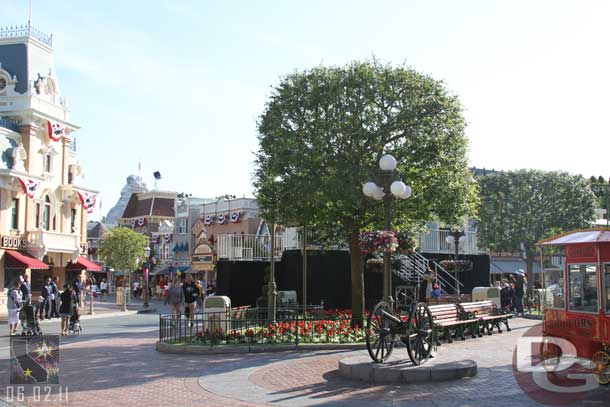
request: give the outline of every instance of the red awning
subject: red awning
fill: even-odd
[[[6,250],[4,254],[8,255],[5,260],[5,268],[27,268],[37,270],[48,270],[49,266],[41,261],[35,258],[20,252],[12,250]]]
[[[98,264],[91,261],[84,257],[79,256],[75,263],[69,262],[66,268],[69,269],[75,269],[86,270],[94,272],[103,272],[102,266],[98,265]]]

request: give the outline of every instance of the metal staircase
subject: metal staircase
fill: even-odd
[[[449,272],[434,260],[429,260],[416,251],[408,254],[402,254],[395,257],[392,261],[392,270],[400,279],[404,281],[406,286],[415,286],[419,288],[422,277],[428,268],[431,268],[437,277],[441,287],[441,291],[443,295],[459,294],[464,285],[459,281]]]

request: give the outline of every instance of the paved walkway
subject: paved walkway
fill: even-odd
[[[438,358],[450,360],[473,359],[479,364],[479,374],[476,378],[426,385],[373,385],[348,381],[338,376],[337,361],[342,358],[362,354],[367,351],[347,352],[329,351],[231,355],[176,355],[159,353],[154,350],[156,331],[118,334],[103,338],[71,343],[61,346],[61,384],[69,387],[69,402],[64,400],[52,405],[79,406],[220,406],[240,407],[251,406],[387,406],[511,406],[541,406],[526,395],[516,381],[512,367],[512,359],[516,340],[528,329],[539,322],[520,319],[514,322],[513,332],[441,346],[437,354]],[[0,371],[0,393],[4,393],[9,375]],[[49,405],[30,396],[25,403],[30,406]],[[400,348],[394,351],[406,358],[406,351]]]

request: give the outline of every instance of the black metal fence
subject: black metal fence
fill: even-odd
[[[296,307],[277,309],[275,321],[270,321],[267,308],[251,308],[232,310],[225,312],[204,312],[191,315],[180,314],[160,315],[159,341],[171,344],[194,344],[211,346],[237,344],[288,344],[311,343],[350,343],[364,341],[364,330],[357,326],[351,327],[351,313],[323,310],[321,306],[308,306],[306,310]]]

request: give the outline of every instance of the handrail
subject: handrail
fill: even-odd
[[[432,262],[436,276],[441,283],[441,286],[452,287],[455,292],[459,292],[459,288],[463,288],[465,286],[461,282],[438,263],[436,261],[428,259],[419,253],[417,252],[411,253],[416,259],[420,261],[420,264],[425,265],[425,270],[430,266],[430,262]],[[453,279],[453,283],[449,282]],[[441,274],[439,274],[439,270]]]

